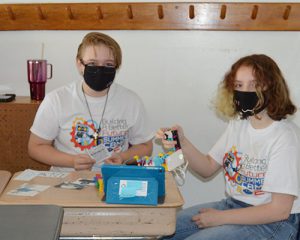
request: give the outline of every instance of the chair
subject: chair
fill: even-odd
[[[62,224],[63,216],[63,208],[58,206],[52,205],[0,205],[0,240],[5,240],[58,240],[60,233]]]

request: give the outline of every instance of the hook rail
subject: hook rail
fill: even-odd
[[[157,3],[151,2],[131,2],[123,3],[53,3],[21,4],[0,4],[0,30],[194,30],[243,30],[247,31],[251,30],[262,31],[300,31],[300,3],[245,3],[229,2],[225,3],[207,2],[161,2]]]

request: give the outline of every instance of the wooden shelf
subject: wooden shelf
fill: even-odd
[[[198,30],[247,30],[270,31],[300,31],[300,3],[239,3],[235,2],[221,3],[214,3],[180,2],[176,3],[164,2],[139,2],[132,3],[129,2],[125,3],[47,3],[25,4],[0,4],[0,30]]]

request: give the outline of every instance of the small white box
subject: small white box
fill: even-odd
[[[172,154],[166,158],[166,162],[167,168],[168,171],[172,171],[173,170],[179,166],[180,166],[185,163],[184,158],[184,157],[181,149],[180,149],[176,151]]]

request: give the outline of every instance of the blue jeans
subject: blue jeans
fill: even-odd
[[[228,197],[227,199],[217,202],[197,205],[183,210],[178,213],[177,220],[176,231],[174,235],[162,239],[183,240],[188,240],[296,240],[297,233],[298,231],[300,214],[291,214],[287,220],[267,224],[253,225],[223,225],[214,227],[199,229],[197,225],[191,220],[192,216],[198,214],[201,208],[212,208],[221,210],[242,208],[252,206],[247,204]]]

